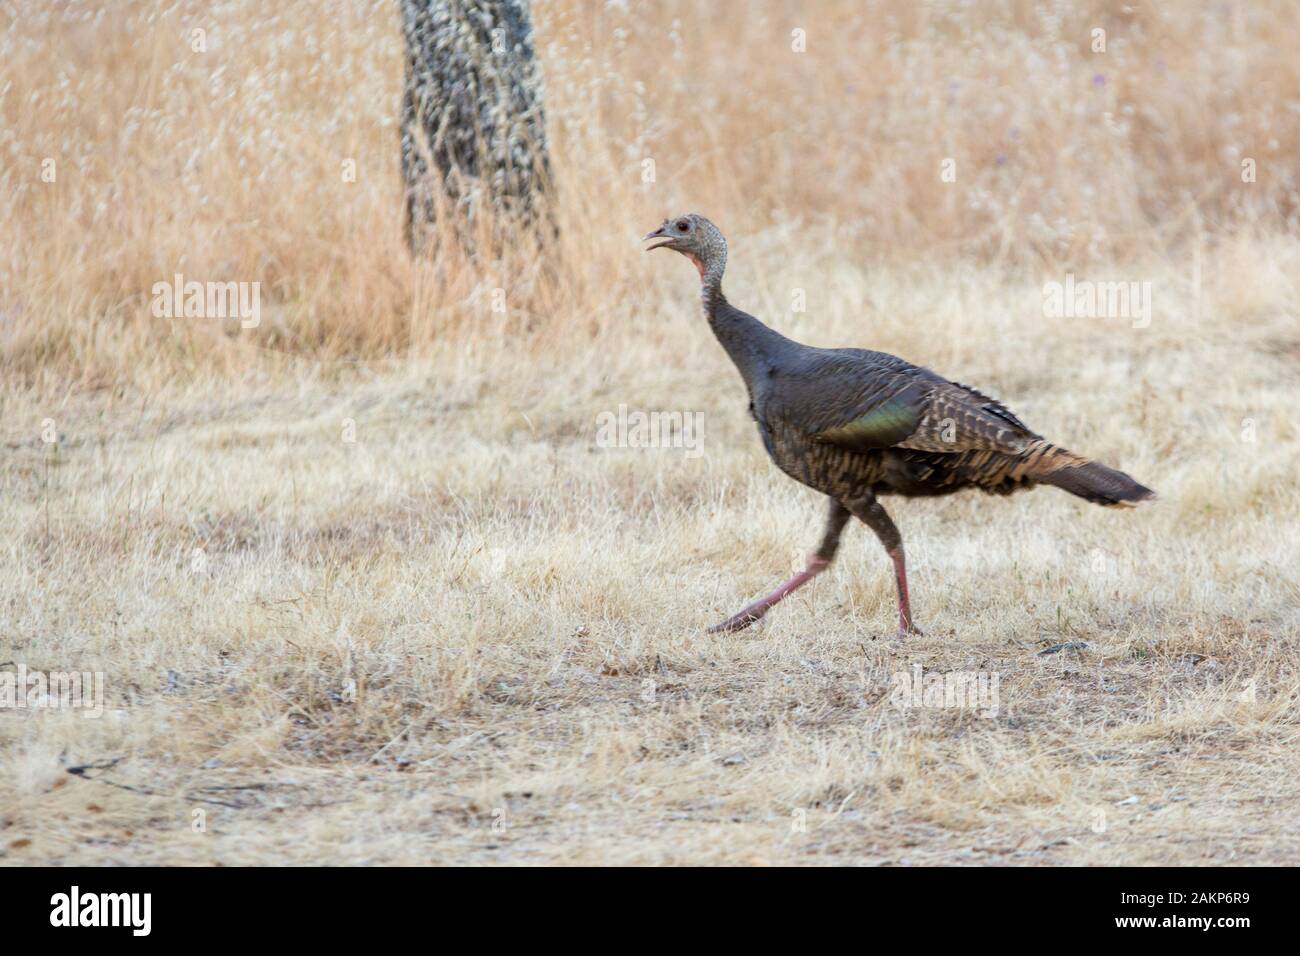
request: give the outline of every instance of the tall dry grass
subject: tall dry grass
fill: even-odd
[[[0,8],[0,343],[12,374],[106,384],[147,371],[239,371],[260,348],[371,358],[429,344],[462,327],[540,344],[620,332],[650,294],[632,239],[665,215],[688,209],[708,213],[736,239],[770,236],[773,255],[795,244],[868,268],[878,262],[978,262],[1051,271],[1166,256],[1243,232],[1295,230],[1300,209],[1300,66],[1293,54],[1300,32],[1290,3],[1133,5],[1116,2],[717,4],[537,3],[535,14],[547,92],[561,234],[542,262],[523,252],[499,262],[469,262],[449,252],[436,267],[412,265],[402,245],[396,121],[402,63],[396,10],[386,2],[329,5],[160,2],[52,4],[10,0]],[[177,272],[204,280],[262,282],[268,318],[254,336],[151,317],[149,289]],[[491,289],[509,293],[509,321],[491,311]],[[1256,162],[1257,181],[1243,184],[1240,163]],[[1105,53],[1091,52],[1097,27],[1106,30]],[[955,162],[955,183],[941,179],[945,159]],[[53,160],[56,182],[41,180],[45,160]]]

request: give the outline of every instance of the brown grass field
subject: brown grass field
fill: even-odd
[[[56,708],[0,709],[0,863],[27,864],[1294,864],[1300,860],[1300,424],[1300,23],[1290,2],[695,3],[534,0],[560,236],[475,261],[447,246],[434,262],[413,262],[404,247],[397,135],[403,43],[391,2],[0,2],[0,671],[103,672],[104,714]],[[747,417],[742,383],[699,313],[696,274],[677,256],[641,253],[640,235],[686,210],[706,214],[729,234],[731,301],[801,342],[885,349],[1001,397],[1036,430],[1154,486],[1160,500],[1131,512],[1099,509],[1049,487],[1008,499],[974,496],[887,502],[907,541],[920,637],[896,638],[890,563],[866,527],[852,526],[835,567],[744,634],[709,636],[704,629],[776,583],[818,542],[823,503],[770,465]],[[150,289],[174,276],[261,284],[261,323],[154,317]],[[1052,318],[1044,310],[1045,282],[1149,281],[1151,318]],[[596,420],[619,408],[701,414],[701,454],[674,447],[603,447]],[[918,665],[927,673],[997,676],[997,712],[895,700],[895,681]]]

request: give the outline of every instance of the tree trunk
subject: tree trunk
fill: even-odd
[[[549,172],[541,86],[535,58],[528,0],[400,0],[407,58],[401,129],[401,162],[406,191],[406,234],[412,253],[420,251],[439,210],[453,216],[462,238],[487,211],[517,222],[535,224]]]

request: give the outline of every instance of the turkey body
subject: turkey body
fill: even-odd
[[[742,375],[763,444],[775,464],[789,476],[840,501],[888,495],[935,496],[972,488],[1003,495],[1041,483],[1054,484],[1103,506],[1131,504],[1153,494],[1127,476],[1046,441],[996,399],[888,353],[851,348],[821,349],[791,341],[725,301],[719,293],[706,307],[714,331]]]
[[[778,360],[756,380],[752,411],[762,441],[775,465],[795,480],[837,499],[852,499],[869,495],[936,496],[973,488],[1000,495],[1033,486],[1026,476],[1033,465],[999,449],[933,450],[879,444],[891,438],[890,421],[882,421],[880,430],[847,435],[839,441],[825,435],[850,417],[837,393],[827,388],[828,381],[862,382],[854,399],[866,408],[901,401],[897,395],[921,397],[934,388],[954,387],[1005,436],[1009,446],[1023,448],[1040,439],[1002,405],[975,391],[887,353],[854,349],[823,350],[805,347],[788,362]],[[956,420],[939,419],[935,444],[942,446],[945,427],[956,439]]]

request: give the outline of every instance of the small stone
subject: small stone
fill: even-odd
[[[1071,641],[1050,646],[1038,652],[1038,656],[1044,656],[1054,654],[1064,650],[1073,650],[1078,651],[1091,650],[1092,646],[1089,642],[1083,641]]]

